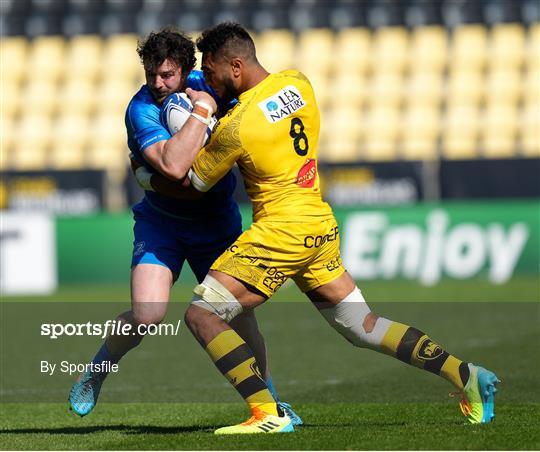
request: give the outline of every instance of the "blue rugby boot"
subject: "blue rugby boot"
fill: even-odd
[[[290,404],[285,402],[278,401],[277,404],[290,419],[293,426],[296,426],[303,425],[303,422],[299,415],[295,412]]]
[[[470,377],[462,392],[463,396],[460,406],[462,412],[470,423],[475,424],[492,422],[495,416],[494,411],[494,396],[497,391],[496,386],[500,381],[494,373],[481,367],[469,363]]]
[[[103,380],[98,377],[94,376],[92,372],[86,370],[73,385],[69,395],[70,409],[78,415],[82,417],[90,413],[96,405],[103,381]]]

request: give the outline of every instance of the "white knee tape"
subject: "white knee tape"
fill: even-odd
[[[341,334],[350,342],[354,345],[360,347],[368,347],[380,345],[385,334],[391,322],[384,318],[378,318],[372,331],[368,332],[364,329],[364,322],[367,316],[371,311],[364,299],[359,289],[355,288],[349,295],[338,304],[329,309],[322,309],[320,312],[330,325],[336,329]]]
[[[214,313],[228,323],[243,311],[242,306],[234,297],[221,283],[211,276],[207,275],[202,283],[194,288],[194,296],[190,303]]]

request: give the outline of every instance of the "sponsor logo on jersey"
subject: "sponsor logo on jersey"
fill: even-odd
[[[144,251],[145,245],[145,241],[140,241],[142,242],[137,242],[135,245],[134,256],[137,256],[143,253]]]
[[[271,123],[276,123],[288,117],[305,106],[306,104],[299,91],[295,86],[289,85],[274,95],[257,104],[264,114],[267,120]]]
[[[431,360],[435,359],[440,356],[443,352],[442,348],[438,345],[429,339],[425,339],[418,350],[417,355],[419,359],[427,360]]]
[[[306,163],[302,166],[297,175],[295,183],[299,186],[303,188],[310,188],[314,186],[315,181],[317,173],[317,165],[316,160],[312,159],[307,159]]]

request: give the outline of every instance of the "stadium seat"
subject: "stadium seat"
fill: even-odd
[[[474,70],[455,70],[451,72],[447,81],[446,97],[447,103],[457,104],[461,104],[465,103],[470,104],[479,104],[483,97],[484,86],[483,85],[483,78],[481,72]]]
[[[20,95],[19,84],[10,79],[2,81],[1,107],[2,115],[10,118],[14,117],[18,113],[20,102]]]
[[[480,70],[485,66],[487,43],[487,34],[485,26],[481,25],[463,25],[454,29],[451,43],[450,66],[455,69],[466,69],[469,71]]]
[[[334,45],[332,30],[326,29],[308,29],[300,33],[297,46],[297,61],[299,69],[307,74],[316,72],[328,77],[331,67]]]
[[[275,29],[273,30],[266,30],[258,35],[257,55],[262,65],[270,72],[277,72],[283,70],[292,68],[296,66],[294,61],[295,53],[295,38],[291,31],[282,29]]]
[[[337,73],[347,72],[364,74],[368,69],[370,62],[370,56],[371,36],[369,30],[364,28],[347,28],[336,32],[332,66]]]
[[[366,98],[368,88],[366,80],[360,72],[351,72],[347,70],[344,70],[337,74],[335,78],[331,78],[328,84],[330,88],[329,97],[329,104],[336,107],[346,104],[356,108],[361,108]]]
[[[528,103],[523,109],[520,119],[520,150],[523,155],[529,157],[540,157],[540,108],[538,103]]]
[[[403,92],[403,81],[399,72],[385,72],[381,73],[374,73],[369,82],[367,99],[370,106],[383,106],[398,107],[402,100]]]
[[[0,170],[4,170],[8,168],[12,151],[11,151],[14,138],[14,122],[12,118],[5,115],[0,115]]]
[[[424,72],[414,71],[407,81],[405,87],[406,105],[413,105],[439,106],[441,102],[443,93],[443,79],[442,74],[434,71]]]
[[[510,69],[514,68],[517,70],[521,69],[524,60],[525,42],[525,32],[522,24],[513,23],[515,24],[498,24],[493,27],[490,33],[489,56],[489,65],[493,68]]]
[[[41,114],[50,115],[54,113],[56,109],[58,100],[58,92],[56,84],[49,80],[37,78],[29,81],[29,83],[22,88],[19,95],[20,101],[19,110],[21,114]],[[31,109],[31,111],[26,110]]]
[[[127,139],[124,124],[124,118],[122,114],[107,112],[98,115],[94,119],[90,127],[90,149],[87,155],[87,163],[94,168],[104,168],[114,170],[121,170],[125,165],[128,153],[127,146]]]
[[[409,38],[407,30],[403,27],[383,27],[374,32],[373,39],[373,44],[371,54],[371,66],[374,71],[395,73],[399,74],[404,71],[408,63],[409,51],[408,53]]]
[[[15,126],[14,136],[18,138],[13,141],[13,153],[11,157],[11,166],[15,169],[23,170],[32,169],[41,169],[46,166],[47,158],[46,150],[49,144],[51,127],[51,121],[49,116],[31,113],[21,118]]]
[[[489,73],[485,82],[486,88],[486,101],[488,104],[493,103],[499,103],[503,102],[516,105],[519,101],[521,96],[522,82],[521,72],[511,67],[506,69],[493,70]]]
[[[445,158],[454,159],[463,159],[476,158],[478,154],[478,149],[477,140],[478,136],[479,116],[478,108],[473,105],[459,105],[451,106],[447,111],[444,125],[443,138],[442,153]]]
[[[400,123],[401,127],[400,139],[402,155],[405,159],[414,160],[436,160],[438,157],[438,143],[437,143],[440,126],[440,110],[438,106],[421,105],[417,106],[412,106],[406,110]]]
[[[321,136],[319,154],[321,160],[332,162],[356,161],[359,156],[359,139],[362,135],[363,129],[362,113],[360,109],[347,104],[325,112],[321,118]]]
[[[78,79],[84,78],[94,82],[98,76],[101,65],[102,53],[102,38],[97,35],[80,35],[72,37],[68,42],[68,46],[65,64],[65,70],[67,75],[75,71]],[[69,76],[65,77],[69,80],[73,77]]]
[[[107,80],[103,80],[101,84],[97,86],[96,95],[96,109],[103,111],[107,111],[111,113],[124,113],[129,102],[134,93],[133,88],[133,80],[125,80],[121,77],[115,78]]]
[[[2,57],[2,63],[0,66],[0,71],[2,79],[5,82],[19,84],[22,80],[24,73],[28,68],[27,55],[28,43],[27,39],[20,37],[9,37],[0,39],[0,53]]]
[[[530,26],[527,39],[526,48],[527,69],[530,71],[540,71],[540,23],[535,24]]]
[[[94,111],[95,107],[97,91],[96,90],[96,85],[88,79],[80,78],[70,78],[62,87],[59,94],[59,111],[62,113],[71,113],[77,115],[89,115]]]
[[[325,75],[316,72],[312,74],[307,71],[305,74],[311,82],[319,108],[325,108],[329,100],[333,94],[329,86],[329,78]]]
[[[65,42],[64,38],[60,36],[38,36],[31,43],[28,64],[32,69],[28,75],[32,80],[39,79],[56,83],[64,70]]]
[[[397,154],[396,143],[399,130],[399,112],[397,108],[383,107],[370,108],[364,120],[365,122],[365,137],[363,143],[361,154],[361,159],[376,161],[392,160],[397,158]]]
[[[51,149],[49,162],[53,168],[62,169],[75,169],[84,167],[84,148],[88,139],[88,119],[86,116],[68,113],[58,117],[53,125],[53,137],[51,141]]]
[[[501,103],[492,105],[487,108],[482,119],[481,136],[481,144],[482,152],[485,157],[492,158],[514,157],[516,153],[517,115],[517,110],[515,105]]]
[[[141,65],[136,51],[138,42],[138,35],[126,34],[113,35],[104,41],[104,46],[102,56],[102,63],[101,72],[103,78],[108,78],[112,73],[116,77],[120,78],[126,82],[132,83],[137,71],[141,70]]]
[[[523,98],[527,103],[535,103],[540,106],[540,68],[536,68],[536,70],[530,68],[526,73],[525,78]]]
[[[448,54],[448,37],[446,29],[440,26],[426,26],[415,28],[412,33],[410,56],[410,70],[417,72],[428,72],[432,71],[438,73],[442,72],[446,66]]]

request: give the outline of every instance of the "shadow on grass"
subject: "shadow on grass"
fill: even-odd
[[[132,426],[120,424],[122,425],[105,425],[81,427],[36,428],[6,429],[0,429],[0,434],[87,434],[98,433],[108,431],[117,431],[126,434],[175,434],[206,431],[213,431],[217,426],[150,426],[146,425]]]

